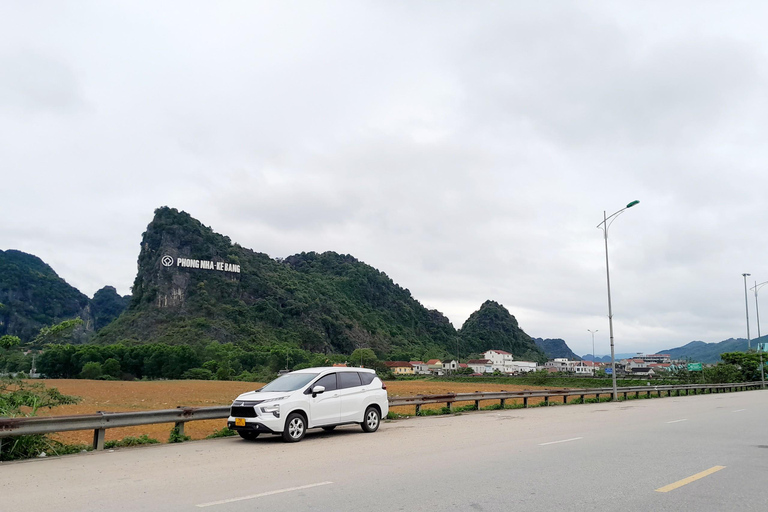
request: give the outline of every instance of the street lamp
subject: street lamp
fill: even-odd
[[[618,398],[616,376],[614,341],[612,318],[611,293],[610,288],[609,262],[608,257],[608,229],[614,220],[627,209],[636,205],[640,202],[636,200],[631,202],[624,208],[614,213],[610,216],[606,216],[606,211],[604,211],[604,221],[597,225],[597,228],[602,229],[604,234],[606,261],[606,272],[607,284],[608,306],[609,330],[611,354],[612,377],[613,391],[613,400],[617,402]],[[607,220],[612,219],[610,223]]]
[[[755,282],[755,286],[750,290],[754,290],[756,307],[756,316],[757,322],[758,338],[762,337],[761,336],[759,317],[758,294],[759,289],[763,287],[764,285],[768,284],[768,281],[759,284]]]
[[[592,354],[593,358],[592,360],[593,364],[592,366],[593,372],[593,376],[595,376],[595,359],[596,355],[595,354],[595,350],[594,337],[595,333],[599,331],[597,329],[593,331],[589,329],[586,330],[591,333],[592,337],[592,345],[593,349]]]
[[[755,292],[756,315],[758,334],[758,340],[760,340],[761,336],[759,317],[758,294],[759,289],[764,285],[768,284],[768,281],[759,284],[755,282],[755,286],[751,289]],[[765,344],[758,343],[758,351],[760,355],[761,379],[761,387],[765,390],[765,377],[764,373],[763,352],[763,348]]]
[[[746,277],[752,275],[748,273],[743,273],[744,283],[745,298],[746,320],[747,333],[748,349],[749,350],[751,349],[751,345],[749,328],[748,305],[748,299],[747,290]]]

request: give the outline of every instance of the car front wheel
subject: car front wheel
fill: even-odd
[[[371,406],[366,409],[363,422],[361,426],[364,432],[369,432],[367,433],[375,432],[379,428],[380,422],[380,413],[375,407]]]
[[[298,442],[303,438],[306,432],[306,423],[304,417],[298,413],[292,413],[287,417],[282,436],[283,440],[287,442]]]

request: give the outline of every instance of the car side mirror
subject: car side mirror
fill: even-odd
[[[317,385],[312,388],[312,394],[314,398],[317,394],[320,394],[324,392],[325,391],[325,387],[321,385]]]

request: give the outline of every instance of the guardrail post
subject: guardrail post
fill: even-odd
[[[580,395],[580,399],[583,404],[585,401],[585,395],[581,394],[583,395]]]
[[[421,410],[421,406],[420,404],[416,404],[415,407],[415,415],[418,416],[420,414]]]
[[[523,407],[526,408],[528,407],[528,397],[523,397]]]
[[[183,438],[185,434],[184,433],[184,428],[185,422],[175,422],[174,428],[178,434],[179,437]]]
[[[649,389],[646,393],[647,398],[650,398],[651,397],[651,393]]]
[[[545,396],[544,398],[544,402],[545,406],[548,406],[549,404],[549,396]]]
[[[564,395],[563,398],[563,403],[566,404],[567,404],[567,395]]]
[[[100,429],[95,429],[93,439],[93,450],[103,450],[105,441],[105,433],[106,429],[102,428]]]
[[[479,400],[475,400],[475,410],[480,410],[480,402]]]
[[[501,409],[505,409],[506,404],[506,400],[502,398],[501,400],[500,398],[500,407]]]
[[[448,409],[449,413],[452,412],[452,402],[446,402],[446,405]]]
[[[623,397],[626,401],[627,397],[627,392],[623,392]]]

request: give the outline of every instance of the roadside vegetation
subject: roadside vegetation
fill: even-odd
[[[41,383],[37,383],[5,377],[0,379],[0,417],[10,418],[35,416],[41,408],[53,408],[58,406],[77,403],[79,398],[62,394],[55,388],[47,388]],[[68,445],[52,439],[45,435],[28,435],[5,438],[0,438],[0,461],[4,461],[28,458],[51,454],[58,455],[79,452],[87,448],[83,445]]]

